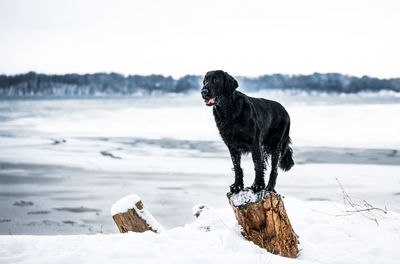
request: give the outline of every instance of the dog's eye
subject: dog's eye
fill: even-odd
[[[213,78],[212,82],[213,80],[213,83],[217,83],[218,82],[218,78]]]

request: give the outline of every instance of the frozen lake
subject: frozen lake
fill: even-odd
[[[229,154],[219,137],[212,115],[211,108],[204,106],[200,96],[193,94],[144,97],[77,98],[30,98],[0,99],[0,234],[88,234],[102,232],[107,233],[118,232],[110,216],[110,207],[117,199],[134,192],[142,197],[144,204],[165,227],[169,228],[192,222],[191,208],[197,203],[205,203],[213,207],[220,207],[227,204],[226,193],[233,179]],[[400,212],[400,96],[392,93],[345,95],[336,95],[271,92],[256,95],[277,100],[286,107],[292,119],[291,133],[296,165],[291,171],[279,174],[277,188],[281,194],[307,200],[342,201],[342,194],[337,182],[337,178],[353,198],[366,200],[376,206],[383,207],[387,206],[388,210]],[[251,158],[246,157],[243,162],[246,184],[251,185],[254,176]]]

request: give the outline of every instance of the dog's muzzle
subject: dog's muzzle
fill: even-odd
[[[203,88],[202,90],[201,88],[201,92],[202,98],[203,98],[206,105],[210,106],[215,104],[216,98],[217,97],[209,98],[208,99],[209,92],[207,88]]]

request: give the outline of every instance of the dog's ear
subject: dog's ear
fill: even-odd
[[[224,85],[225,91],[229,92],[233,92],[238,86],[238,82],[230,75],[226,72],[224,72],[225,82],[224,80]]]

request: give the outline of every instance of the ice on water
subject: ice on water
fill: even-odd
[[[138,194],[144,200],[146,208],[167,228],[181,226],[192,220],[191,210],[194,204],[205,202],[216,209],[228,203],[225,195],[234,179],[229,153],[219,136],[213,117],[211,108],[206,106],[197,92],[192,95],[175,96],[91,98],[32,98],[0,100],[0,182],[4,188],[0,188],[0,208],[4,215],[0,219],[0,234],[75,234],[112,233],[118,231],[110,217],[110,203],[132,193]],[[400,158],[400,97],[389,94],[370,94],[338,95],[277,92],[266,92],[251,95],[277,100],[287,108],[292,120],[291,133],[295,155],[296,166],[289,172],[279,172],[277,191],[287,197],[295,197],[303,200],[341,202],[342,195],[335,179],[338,178],[352,196],[364,198],[378,207],[387,206],[390,211],[400,211],[400,196],[399,192]],[[242,158],[245,186],[250,186],[254,179],[254,169],[250,155]],[[15,202],[22,200],[34,203],[34,208],[13,206]],[[90,208],[94,210],[76,213],[55,208]],[[38,211],[49,212],[46,214],[32,214]]]

